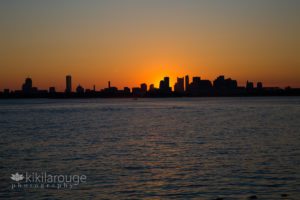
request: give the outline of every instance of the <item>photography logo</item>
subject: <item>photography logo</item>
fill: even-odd
[[[21,181],[25,178],[24,177],[21,173],[20,175],[18,172],[15,174],[11,174],[11,179],[17,182]]]
[[[14,190],[27,189],[29,188],[34,189],[71,189],[80,184],[85,183],[87,179],[86,175],[70,175],[56,174],[54,175],[50,173],[44,172],[29,172],[21,173],[17,172],[13,174],[11,174],[10,179],[14,181],[11,184],[11,189]]]

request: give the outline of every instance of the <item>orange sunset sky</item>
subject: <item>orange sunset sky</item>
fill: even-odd
[[[213,1],[209,0],[129,0],[81,1],[77,0],[47,1],[11,1],[5,0],[0,2],[0,88],[20,89],[27,75],[33,79],[33,85],[42,89],[46,89],[50,86],[54,86],[61,91],[65,89],[65,75],[72,74],[74,87],[80,84],[87,88],[91,88],[95,83],[97,90],[107,86],[107,80],[111,81],[113,86],[121,88],[125,86],[134,87],[144,82],[148,84],[153,83],[158,86],[159,80],[166,76],[170,76],[172,87],[177,76],[181,77],[187,74],[213,80],[220,74],[236,79],[241,86],[245,85],[246,80],[263,82],[265,86],[284,86],[300,87],[300,1],[294,0],[243,0],[217,0]]]

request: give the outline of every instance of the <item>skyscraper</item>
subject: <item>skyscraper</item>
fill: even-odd
[[[147,91],[147,84],[146,83],[142,83],[141,86],[141,91],[142,93],[146,93]]]
[[[151,84],[149,88],[149,91],[152,92],[155,90],[154,84]]]
[[[212,85],[210,81],[208,80],[202,80],[201,77],[193,77],[192,81],[189,85],[189,95],[192,96],[209,96],[212,92]]]
[[[185,92],[188,92],[189,90],[189,77],[187,74],[185,77]]]
[[[30,78],[26,78],[25,82],[22,86],[22,91],[25,93],[30,93],[32,90],[32,79]]]
[[[169,89],[170,85],[170,81],[169,77],[164,77],[164,82],[166,90],[167,89]]]
[[[181,78],[177,77],[177,81],[174,87],[174,91],[177,93],[181,93],[180,94],[184,93],[184,78],[183,77]]]
[[[66,88],[65,92],[67,93],[71,93],[72,91],[72,79],[71,75],[67,75],[66,78]]]
[[[170,86],[170,81],[169,77],[165,77],[163,78],[165,79],[160,81],[159,89],[161,94],[166,95],[170,94],[172,92],[172,88]]]

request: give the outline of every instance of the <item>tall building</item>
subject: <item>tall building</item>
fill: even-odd
[[[151,84],[149,88],[150,93],[151,92],[155,90],[154,84]]]
[[[226,86],[225,81],[225,77],[226,76],[222,75],[218,77],[216,77],[218,78],[214,80],[213,84],[214,88],[218,89],[216,90],[221,90],[225,88]]]
[[[235,90],[237,87],[237,81],[230,78],[224,79],[226,78],[222,75],[223,76],[219,76],[216,80],[214,80],[213,84],[214,82],[214,88],[218,89],[229,90]]]
[[[223,76],[220,76],[216,79],[214,80],[213,85],[215,91],[215,95],[222,95],[220,96],[227,95],[235,95],[237,94],[238,84],[237,86],[237,81],[230,78],[225,79],[225,76],[221,75]]]
[[[22,89],[23,93],[31,93],[32,91],[32,79],[31,78],[27,78],[26,77],[25,82],[22,86]]]
[[[165,83],[164,85],[164,80],[161,80],[159,85],[159,89],[162,90],[164,90],[165,86],[164,87]]]
[[[199,85],[201,80],[201,78],[199,77],[193,77],[192,81],[194,81],[192,83]]]
[[[185,92],[188,92],[189,90],[189,77],[187,74],[185,77]]]
[[[164,80],[165,88],[169,88],[170,87],[170,83],[169,79],[170,81],[169,77],[164,77]]]
[[[147,91],[147,84],[146,83],[142,83],[141,86],[141,91],[142,93],[146,93]]]
[[[212,91],[212,85],[210,81],[208,80],[201,80],[201,78],[199,77],[193,77],[193,80],[191,84],[190,82],[189,89],[189,95],[194,96],[210,96]]]
[[[177,77],[177,81],[174,86],[174,90],[175,92],[180,94],[184,93],[184,77],[181,78]]]
[[[65,92],[67,93],[71,93],[72,91],[72,79],[71,75],[67,75],[66,78],[66,88]]]
[[[169,77],[164,77],[164,80],[161,80],[160,83],[159,90],[162,95],[167,95],[171,94],[172,90],[172,88],[168,85],[170,85],[170,81]]]

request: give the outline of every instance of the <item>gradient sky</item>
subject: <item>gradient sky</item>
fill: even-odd
[[[51,0],[47,1],[33,0],[1,0],[0,5],[0,89],[6,88],[19,89],[27,76],[32,77],[34,86],[46,89],[51,85],[62,91],[65,87],[65,75],[69,74],[73,76],[74,87],[79,83],[86,88],[91,88],[94,83],[98,89],[106,86],[108,80],[112,80],[112,85],[119,87],[128,86],[136,86],[143,82],[153,83],[157,86],[160,79],[167,75],[171,77],[172,86],[177,76],[190,75],[212,80],[221,74],[238,80],[239,85],[245,85],[246,80],[256,81],[263,81],[265,86],[287,86],[300,87],[300,0],[294,0],[115,0]]]

